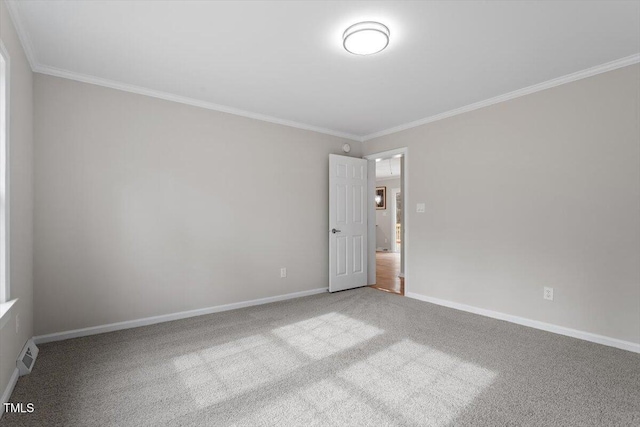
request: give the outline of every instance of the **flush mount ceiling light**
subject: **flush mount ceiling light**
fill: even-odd
[[[377,53],[385,49],[389,42],[390,31],[385,25],[377,22],[368,21],[355,24],[346,29],[343,35],[343,46],[350,53],[358,55],[369,55]]]

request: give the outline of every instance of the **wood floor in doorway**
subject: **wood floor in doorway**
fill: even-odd
[[[400,253],[386,252],[376,252],[376,284],[371,286],[373,288],[388,292],[404,295],[404,278],[399,278],[401,257]]]

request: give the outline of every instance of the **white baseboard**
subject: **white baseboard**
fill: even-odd
[[[19,377],[19,373],[18,368],[15,368],[3,393],[1,399],[0,406],[1,404],[0,411],[0,419],[4,413],[4,403],[9,402],[11,395]]]
[[[405,294],[407,297],[447,307],[509,322],[554,333],[584,340],[629,351],[637,353],[640,353],[640,344],[599,335],[543,322],[512,315],[467,305],[451,301],[430,297],[415,293],[410,292]]]
[[[144,326],[176,320],[242,308],[286,300],[328,292],[328,288],[318,288],[312,290],[296,292],[287,294],[228,304],[187,311],[168,314],[127,321],[97,326],[67,331],[43,335],[34,337],[34,343],[39,344],[98,334],[120,330]]]

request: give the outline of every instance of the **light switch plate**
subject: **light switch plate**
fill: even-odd
[[[419,213],[424,213],[425,211],[425,204],[423,203],[418,203],[416,207],[416,212]]]

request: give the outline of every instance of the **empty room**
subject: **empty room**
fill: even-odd
[[[566,1],[338,1],[0,0],[0,426],[640,426],[640,0]]]

